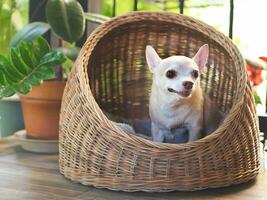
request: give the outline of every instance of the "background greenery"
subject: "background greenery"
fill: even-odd
[[[10,40],[17,30],[19,30],[28,23],[28,0],[0,0],[0,24],[1,22],[0,31],[0,53],[5,54],[8,52],[8,47]]]
[[[234,19],[234,26],[233,41],[239,48],[245,57],[256,58],[260,56],[267,56],[267,50],[266,45],[267,39],[267,30],[263,20],[267,17],[266,6],[267,8],[267,1],[259,0],[249,1],[239,0],[235,0]],[[14,34],[28,23],[28,12],[29,0],[0,0],[0,53],[7,54],[8,50],[8,46],[10,39]],[[197,18],[209,24],[222,32],[226,35],[228,35],[229,23],[229,0],[185,0],[185,5],[184,14]],[[170,0],[166,1],[162,0],[138,0],[138,10],[168,11],[178,13],[179,9],[178,0]],[[115,12],[116,16],[132,11],[134,7],[134,0],[116,0],[116,7]],[[100,14],[111,17],[113,16],[113,0],[95,0],[89,2],[100,3]],[[265,96],[266,87],[262,87],[262,90],[258,93],[262,94],[261,97],[265,102]],[[73,66],[70,61],[65,63],[65,65]]]

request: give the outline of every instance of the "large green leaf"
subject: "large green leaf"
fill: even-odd
[[[24,95],[31,91],[32,87],[29,83],[25,82],[15,85],[14,86],[15,91],[19,93],[24,94]]]
[[[49,45],[45,39],[41,37],[38,37],[36,40],[36,44],[37,42],[40,50],[40,57],[44,56],[46,54],[50,51],[50,49]]]
[[[16,92],[16,90],[11,86],[4,86],[6,87],[0,86],[0,99],[4,97],[8,97],[13,96]]]
[[[22,58],[29,67],[34,68],[34,67],[37,63],[37,61],[35,57],[33,52],[29,49],[32,49],[30,48],[30,44],[27,44],[23,41],[22,41],[19,48],[20,52]]]
[[[40,64],[38,65],[42,65],[48,67],[58,65],[64,62],[66,58],[65,57],[63,53],[55,51],[50,51],[52,52],[49,52],[43,56],[40,60]]]
[[[45,39],[41,37],[37,37],[34,41],[30,42],[29,44],[32,49],[34,49],[34,53],[35,59],[40,60],[41,58],[42,57],[50,51],[50,49],[49,45]]]
[[[35,38],[40,35],[42,35],[47,32],[50,28],[50,25],[46,23],[42,22],[34,22],[27,25],[22,29],[15,34],[12,38],[9,45],[10,49],[12,47],[16,47],[22,41],[27,41],[25,42],[31,41]]]
[[[13,47],[7,57],[0,55],[0,98],[5,97],[11,96],[17,92],[22,94],[26,94],[31,90],[32,86],[37,86],[41,84],[43,80],[51,79],[55,77],[55,73],[53,68],[57,65],[61,64],[67,59],[62,52],[51,51],[49,46],[46,40],[41,37],[36,37],[33,41],[27,42],[21,42],[18,47]]]
[[[17,80],[17,79],[12,77],[6,69],[4,64],[5,63],[1,61],[4,59],[5,59],[5,57],[1,55],[0,56],[0,85],[7,85],[9,81],[10,82],[16,82]]]
[[[4,69],[2,70],[6,72],[6,77],[10,77],[9,76],[13,78],[12,80],[15,81],[20,79],[23,78],[23,74],[20,73],[9,60],[9,59],[2,55],[0,55],[0,67]]]
[[[8,84],[4,74],[4,71],[0,69],[0,85],[3,85],[4,86]]]
[[[81,6],[78,1],[74,0],[48,0],[46,7],[46,16],[48,21],[52,28],[52,29],[58,36],[71,43],[76,41],[80,39],[84,32],[85,28],[85,19],[83,10]]]
[[[12,48],[11,51],[10,55],[12,62],[13,65],[21,74],[26,75],[30,72],[31,68],[25,63],[21,56],[19,48]]]
[[[44,80],[51,79],[55,77],[55,73],[53,69],[49,68],[40,68],[37,72],[36,70],[35,76],[40,79]]]
[[[30,76],[29,77],[25,82],[33,86],[37,86],[41,85],[43,81],[42,82],[42,78],[37,78],[39,77],[35,74],[33,74]]]

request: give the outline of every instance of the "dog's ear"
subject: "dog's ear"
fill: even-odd
[[[209,52],[209,48],[208,44],[204,44],[206,45],[201,46],[197,53],[196,54],[193,58],[193,59],[198,66],[200,71],[202,71],[206,64],[208,60]]]
[[[146,48],[146,60],[148,65],[151,72],[154,73],[156,68],[157,68],[158,65],[161,60],[161,59],[153,47],[149,45],[147,45]]]

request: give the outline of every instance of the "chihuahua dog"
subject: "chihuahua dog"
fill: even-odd
[[[151,129],[153,141],[159,142],[163,142],[165,138],[174,133],[180,127],[185,127],[188,131],[188,141],[194,141],[199,139],[204,135],[200,134],[204,131],[207,134],[215,130],[221,121],[222,115],[215,105],[204,95],[200,86],[200,74],[203,70],[207,62],[209,53],[209,48],[207,44],[204,44],[198,51],[192,59],[184,56],[173,56],[163,59],[162,60],[152,46],[146,46],[146,59],[150,70],[153,74],[153,81],[149,104],[149,112],[151,120]]]

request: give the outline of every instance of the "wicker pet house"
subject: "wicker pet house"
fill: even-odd
[[[81,51],[69,78],[64,93],[60,121],[60,171],[66,177],[74,181],[87,185],[115,190],[134,191],[147,191],[152,192],[180,190],[196,190],[221,187],[246,182],[255,178],[259,171],[258,124],[255,107],[245,69],[243,59],[236,47],[228,38],[211,27],[202,22],[183,15],[155,12],[135,12],[115,18],[101,25],[88,39]],[[210,54],[207,67],[201,78],[201,85],[203,89],[217,105],[227,115],[216,131],[200,140],[184,144],[162,144],[150,141],[135,135],[125,133],[106,117],[104,111],[126,119],[148,119],[148,101],[151,84],[151,74],[148,69],[145,59],[145,48],[148,44],[153,46],[162,58],[176,54],[180,55],[193,56],[201,45],[206,43],[210,46]]]

